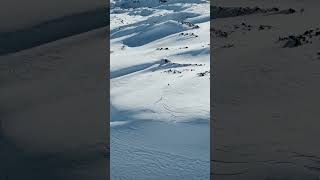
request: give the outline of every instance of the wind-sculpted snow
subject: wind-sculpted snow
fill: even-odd
[[[209,133],[207,125],[200,125],[196,126],[184,123],[173,125],[165,123],[155,123],[145,122],[142,127],[140,123],[133,123],[127,124],[128,128],[124,128],[123,126],[113,126],[111,129],[111,142],[112,146],[111,157],[111,174],[112,180],[123,180],[134,179],[145,180],[182,179],[191,180],[195,179],[200,180],[209,180],[209,155],[207,151],[209,148],[209,144],[207,140]],[[152,136],[144,136],[150,132],[153,132]],[[191,131],[196,131],[196,134],[189,132]],[[188,142],[184,142],[187,138]]]
[[[209,40],[210,28],[210,9],[208,1],[194,0],[167,0],[167,2],[139,0],[141,1],[118,0],[112,2],[111,17],[111,60],[110,64],[111,88],[110,92],[111,104],[111,180],[143,179],[164,179],[168,180],[175,179],[195,179],[204,180],[209,179],[209,153],[210,81],[210,44]]]
[[[148,8],[148,12],[153,14],[147,16],[144,12],[145,7],[137,8],[131,11],[125,11],[122,13],[111,14],[111,103],[117,108],[123,111],[133,111],[135,108],[138,113],[133,116],[137,119],[144,119],[167,121],[189,121],[209,119],[209,75],[202,77],[198,76],[197,74],[210,70],[209,45],[209,3],[190,3],[180,4],[182,11],[178,11],[154,8]],[[169,70],[176,72],[171,74]],[[141,17],[138,12],[143,14]]]

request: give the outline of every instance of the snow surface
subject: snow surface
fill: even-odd
[[[298,36],[311,30],[315,32],[320,31],[319,10],[320,0],[216,0],[210,5],[227,8],[240,7],[244,10],[246,7],[263,9],[276,7],[282,10],[291,8],[295,9],[297,13],[278,13],[250,14],[243,16],[213,19],[212,27],[212,42],[211,46],[214,53],[215,74],[218,74],[214,79],[214,91],[217,96],[214,97],[214,127],[212,128],[211,149],[213,156],[211,157],[212,179],[227,180],[257,180],[262,179],[285,180],[302,180],[320,179],[320,151],[319,140],[320,115],[319,106],[320,98],[319,94],[320,90],[319,75],[320,63],[320,36],[309,35],[307,43],[302,41],[301,45],[289,48],[285,47],[286,41],[278,41],[279,37]],[[227,38],[215,32],[227,32]],[[262,26],[271,28],[259,28]]]
[[[112,180],[123,179],[196,179],[209,179],[209,131],[210,97],[210,35],[210,12],[209,1],[201,0],[169,0],[165,3],[161,3],[157,0],[112,0],[111,5],[110,23],[111,33],[111,47],[110,78],[111,88],[110,92],[111,104],[111,176]]]

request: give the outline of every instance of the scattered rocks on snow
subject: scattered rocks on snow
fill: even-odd
[[[197,73],[198,76],[201,77],[205,76],[210,74],[210,71],[204,71],[206,72]]]
[[[171,63],[171,61],[167,59],[163,59],[161,60],[164,64],[168,63]]]
[[[158,48],[155,50],[161,50],[159,51],[164,50],[169,50],[169,48]]]
[[[242,30],[244,30],[251,31],[252,27],[252,25],[248,24],[247,24],[243,22],[244,23],[241,23]]]
[[[298,37],[294,36],[289,36],[287,39],[287,41],[284,45],[283,47],[285,48],[289,47],[288,48],[298,47],[296,46],[301,46],[302,44],[302,39]]]
[[[220,18],[233,17],[247,15],[260,13],[277,12],[280,10],[277,8],[264,9],[257,7],[252,8],[250,7],[220,7],[212,6],[211,9],[211,16],[214,18]]]
[[[210,28],[210,34],[215,36],[218,37],[223,38],[227,38],[231,33],[232,32],[228,32],[213,28]]]
[[[190,22],[184,21],[179,22],[184,25],[186,25],[191,28],[194,29],[199,29],[200,27],[199,26],[194,24]]]
[[[248,24],[244,22],[239,25],[233,25],[234,30],[235,29],[239,29],[243,30],[250,31],[254,28],[255,28],[255,26]],[[272,26],[268,25],[260,25],[256,27],[258,31],[259,30],[268,30],[272,28]]]
[[[268,25],[259,25],[258,30],[263,30],[267,29],[268,30],[272,28],[272,26]]]
[[[315,29],[312,29],[308,30],[301,34],[297,35],[292,35],[285,37],[279,37],[278,41],[276,42],[280,42],[285,41],[285,44],[282,46],[285,48],[292,48],[300,46],[306,44],[310,43],[311,44],[315,36],[320,36],[320,29],[318,28]]]
[[[179,65],[186,66],[204,66],[206,64],[199,64],[195,63],[197,64],[181,64]]]
[[[222,18],[233,17],[242,16],[246,15],[263,13],[264,14],[271,14],[269,15],[276,14],[292,14],[296,12],[296,10],[292,8],[281,10],[280,9],[276,7],[270,8],[248,7],[222,7],[212,6],[211,9],[211,15],[212,19],[218,18]]]
[[[178,35],[183,36],[188,36],[197,37],[199,36],[193,33],[185,33],[183,32]]]
[[[283,10],[282,10],[277,13],[278,14],[291,14],[296,13],[296,10],[292,8],[287,9]]]
[[[169,69],[169,70],[164,71],[164,73],[177,74],[181,74],[182,72],[181,71]]]
[[[192,72],[196,70],[194,69],[187,68],[187,69],[178,70],[174,69],[171,69],[163,71],[162,73],[173,74],[182,74],[184,72],[190,71]],[[202,73],[199,73],[196,75],[200,76],[204,76],[208,74],[209,72],[210,74],[209,70],[208,72],[206,71]]]
[[[204,66],[206,64],[190,64],[188,65],[195,66]]]

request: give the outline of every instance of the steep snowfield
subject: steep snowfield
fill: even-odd
[[[210,25],[210,10],[208,1],[198,0],[168,0],[164,3],[154,0],[127,1],[123,0],[111,1],[112,5],[110,18],[111,32],[111,60],[110,64],[111,76],[111,89],[110,93],[111,103],[111,179],[178,179],[182,178],[187,179],[209,179],[209,147],[210,81],[210,41],[209,37]]]
[[[180,121],[209,120],[209,73],[210,69],[209,46],[209,4],[201,1],[195,3],[176,3],[160,5],[153,8],[144,7],[132,9],[124,9],[116,7],[111,10],[111,90],[112,115],[112,122],[132,119],[174,121]],[[123,2],[125,5],[127,1]]]
[[[319,81],[320,57],[320,30],[319,11],[320,1],[313,0],[216,0],[212,5],[229,9],[240,8],[248,10],[247,6],[254,9],[263,9],[278,8],[280,12],[272,13],[254,13],[243,16],[226,16],[229,18],[216,18],[212,24],[212,50],[214,54],[215,71],[217,75],[214,79],[215,88],[214,109],[215,117],[212,130],[212,153],[211,166],[213,174],[213,179],[226,180],[247,180],[270,179],[305,180],[320,179],[320,146],[318,142],[320,123],[319,119],[320,85]],[[293,13],[284,13],[283,9],[294,9]]]

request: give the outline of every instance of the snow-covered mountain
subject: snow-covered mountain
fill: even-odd
[[[133,119],[172,121],[180,121],[209,120],[209,76],[210,67],[209,48],[210,50],[209,33],[210,24],[209,19],[209,4],[202,0],[196,1],[194,0],[187,3],[165,3],[155,6],[160,1],[148,1],[155,7],[151,8],[143,6],[144,7],[126,9],[116,6],[111,11],[111,86],[112,122]],[[119,4],[134,5],[137,1],[116,1],[115,4]],[[148,4],[147,1],[139,0],[140,4]]]
[[[112,0],[111,5],[110,25],[111,31],[111,60],[110,64],[111,78],[111,88],[110,92],[111,104],[111,176],[113,180],[120,179],[181,179],[209,179],[209,135],[210,95],[210,10],[209,1],[197,0]]]

